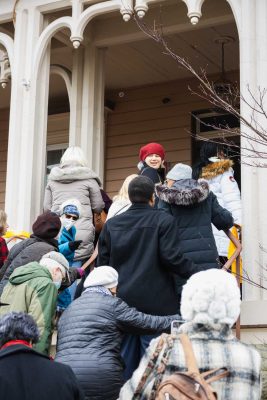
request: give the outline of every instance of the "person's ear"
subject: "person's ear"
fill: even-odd
[[[152,207],[154,207],[155,203],[155,194],[153,193],[150,200],[149,201],[149,205]]]

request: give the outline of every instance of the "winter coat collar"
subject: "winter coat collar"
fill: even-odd
[[[202,179],[197,181],[192,179],[184,179],[175,182],[171,188],[165,185],[157,185],[155,189],[158,197],[162,200],[171,205],[190,206],[194,205],[203,201],[208,197],[209,193],[209,187],[208,182]]]
[[[0,359],[13,354],[24,353],[30,353],[37,356],[43,357],[47,359],[49,359],[49,357],[44,354],[40,353],[37,351],[31,348],[24,345],[19,344],[17,345],[10,346],[1,350],[0,351]]]
[[[49,175],[48,180],[54,181],[58,181],[71,182],[77,180],[94,179],[99,183],[97,184],[101,185],[101,182],[99,178],[95,172],[90,169],[91,168],[75,165],[70,165],[68,166],[62,167],[58,166],[53,168],[52,169]]]
[[[233,165],[233,161],[232,161],[228,159],[224,159],[226,160],[221,160],[213,162],[204,167],[203,167],[202,171],[201,178],[209,180],[216,177],[217,176],[222,174],[230,169]]]
[[[185,333],[189,335],[191,339],[202,339],[207,340],[211,339],[220,340],[233,340],[235,337],[232,332],[232,330],[230,326],[226,324],[215,324],[205,325],[192,322],[187,322],[182,324],[179,329],[179,333]]]
[[[48,244],[49,244],[55,248],[55,251],[58,251],[58,240],[57,240],[53,238],[48,239],[47,237],[47,239],[41,238],[33,234],[29,237],[32,239],[35,239],[36,242],[44,242]]]
[[[129,208],[127,211],[138,209],[146,209],[153,210],[153,206],[152,208],[149,204],[145,203],[133,203]]]

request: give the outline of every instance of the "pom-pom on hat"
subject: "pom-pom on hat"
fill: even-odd
[[[151,154],[156,154],[160,156],[163,161],[165,158],[165,151],[162,145],[161,145],[157,143],[148,143],[148,144],[140,148],[139,154],[139,158],[141,161],[145,161],[146,157]]]
[[[191,179],[192,177],[192,168],[186,164],[178,163],[170,170],[166,176],[166,178],[175,181],[185,179]]]
[[[61,226],[61,222],[59,217],[56,213],[48,211],[38,216],[32,227],[33,234],[38,237],[45,239],[50,239],[55,238],[58,234],[60,230]]]
[[[235,323],[240,313],[240,306],[241,302],[240,297],[240,292],[235,277],[224,270],[214,269],[211,269],[194,274],[183,287],[181,301],[181,314],[184,320],[206,325],[210,326],[214,329],[219,330],[223,324],[231,326]]]
[[[96,286],[103,286],[107,288],[112,288],[117,286],[118,284],[118,275],[117,271],[113,268],[109,266],[101,266],[96,268],[89,274],[84,283],[84,287],[86,288]]]

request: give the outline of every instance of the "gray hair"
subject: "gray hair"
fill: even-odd
[[[33,318],[29,315],[25,313],[21,312],[11,312],[6,314],[0,318],[0,348],[6,343],[12,340],[24,340],[28,342],[32,342],[34,344],[38,342],[39,338],[39,331],[35,322]]]

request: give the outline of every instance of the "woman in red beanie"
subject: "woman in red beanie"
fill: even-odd
[[[157,143],[148,143],[148,144],[140,148],[139,155],[140,163],[139,161],[138,167],[141,171],[140,174],[149,177],[155,184],[159,183],[163,183],[165,179],[165,170],[164,166],[165,152],[163,146]]]

